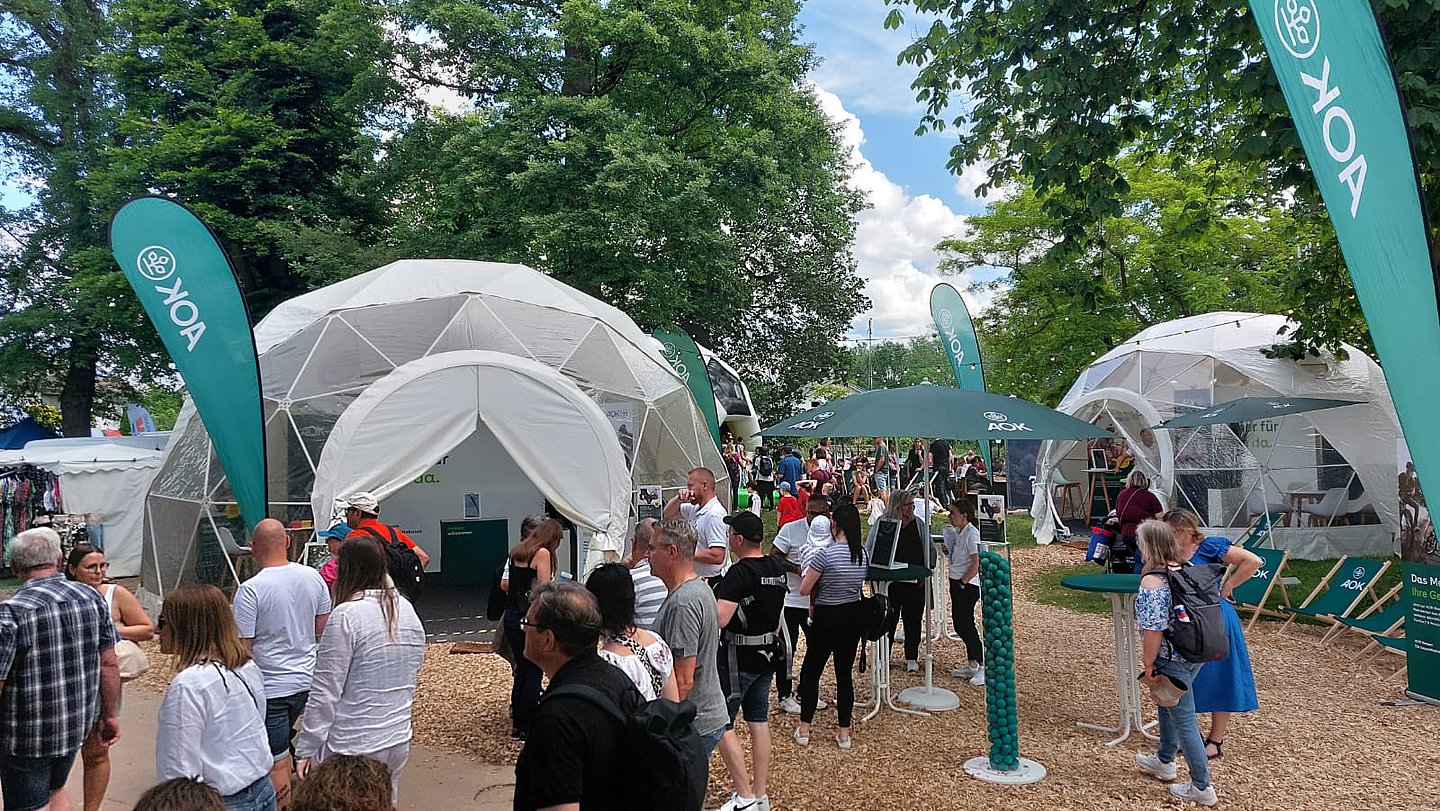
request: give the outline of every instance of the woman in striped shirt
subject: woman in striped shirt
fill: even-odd
[[[827,661],[833,657],[835,667],[837,720],[836,741],[840,748],[849,749],[852,743],[850,731],[854,703],[853,670],[864,623],[861,598],[866,567],[859,513],[854,504],[846,502],[835,506],[832,516],[832,543],[813,552],[807,560],[801,584],[801,594],[812,597],[814,606],[800,678],[801,722],[793,735],[798,744],[807,745],[818,698],[819,682]]]

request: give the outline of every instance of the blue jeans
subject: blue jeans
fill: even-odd
[[[874,475],[877,490],[884,491],[888,491],[889,487],[889,474],[885,471],[877,471]]]
[[[268,775],[263,776],[247,787],[240,791],[222,798],[227,811],[275,811],[277,804],[276,793]]]
[[[1199,730],[1193,693],[1190,688],[1201,666],[1176,657],[1164,662],[1163,655],[1157,662],[1157,672],[1173,677],[1184,683],[1188,688],[1176,706],[1169,708],[1159,707],[1159,744],[1157,755],[1162,762],[1173,763],[1178,750],[1184,753],[1192,784],[1198,789],[1202,790],[1210,786],[1210,774],[1204,740]]]
[[[64,788],[75,759],[75,753],[60,757],[18,757],[0,752],[0,788],[3,792],[3,808],[18,811],[32,811],[47,806],[50,802],[52,793]]]
[[[519,733],[528,733],[541,694],[542,670],[524,655],[525,641],[521,624],[522,614],[507,610],[501,620],[515,659],[512,669],[513,681],[510,700],[512,728]]]
[[[768,722],[769,702],[769,695],[774,676],[773,670],[761,673],[743,671],[739,673],[739,692],[727,697],[727,709],[730,719],[725,728],[727,730],[733,729],[737,715],[743,707],[744,722],[756,724]]]

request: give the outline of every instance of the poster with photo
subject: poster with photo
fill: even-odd
[[[652,485],[638,485],[636,492],[636,510],[637,520],[643,520],[647,518],[660,518],[664,503],[661,485],[656,484]]]
[[[632,402],[603,402],[598,404],[614,428],[628,468],[632,468],[639,429],[637,416],[638,412],[637,404]]]
[[[983,494],[978,497],[977,508],[978,527],[983,541],[994,543],[1005,543],[1005,496],[997,494]]]
[[[1440,556],[1437,552],[1437,541],[1436,530],[1407,445],[1403,437],[1397,440],[1397,489],[1399,513],[1399,542],[1402,560],[1410,562],[1440,566]]]

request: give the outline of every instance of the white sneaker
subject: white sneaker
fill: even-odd
[[[983,668],[975,671],[968,682],[973,686],[980,687],[985,686],[986,682],[985,677],[985,673]]]
[[[1176,783],[1169,786],[1170,794],[1177,799],[1194,802],[1204,806],[1213,806],[1219,801],[1213,785],[1202,790],[1195,787],[1193,783]]]
[[[905,672],[909,673],[918,672],[919,670],[919,664],[917,660],[910,659],[912,660],[906,660],[905,668]]]
[[[778,707],[780,711],[790,714],[800,714],[802,710],[800,703],[794,695],[792,695],[779,702]]]
[[[767,795],[756,799],[756,803],[752,811],[771,811],[770,802]]]
[[[720,807],[719,811],[756,811],[758,803],[758,798],[742,798],[737,794],[732,793],[732,797],[723,805]]]
[[[1161,761],[1156,755],[1144,754],[1135,754],[1135,760],[1141,770],[1159,779],[1168,781],[1176,779],[1177,767],[1174,762],[1166,763]]]
[[[974,676],[977,669],[969,666],[953,669],[951,672],[951,677],[959,679],[968,679]]]

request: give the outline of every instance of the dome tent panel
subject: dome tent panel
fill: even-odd
[[[598,389],[608,394],[643,400],[645,392],[628,365],[621,360],[622,354],[608,331],[601,329],[592,329],[566,360],[560,371],[582,386]],[[591,380],[587,370],[602,368],[608,370],[603,381]]]
[[[289,399],[301,399],[332,393],[370,384],[391,372],[395,366],[348,323],[339,317],[332,316],[327,318],[325,327],[307,362],[288,393]],[[268,372],[262,358],[261,372],[262,377]]]
[[[503,324],[498,317],[485,303],[483,298],[476,296],[467,296],[464,305],[435,341],[429,350],[429,354],[478,348],[526,357],[530,354],[520,339]]]
[[[178,417],[160,469],[151,485],[149,493],[199,503],[205,499],[212,450],[210,440],[198,415],[187,397]]]
[[[382,499],[434,465],[435,456],[449,452],[476,431],[477,420],[494,433],[516,464],[556,509],[580,527],[595,533],[591,551],[616,553],[622,548],[628,527],[631,479],[613,427],[598,405],[569,380],[550,367],[511,355],[473,350],[438,354],[403,366],[362,393],[336,423],[318,465],[311,508],[316,515],[326,514],[337,496],[360,490],[374,491]],[[398,423],[413,426],[405,433],[393,430]],[[574,476],[577,467],[588,472],[586,476]]]
[[[316,345],[326,328],[327,322],[322,320],[297,333],[290,341],[261,356],[261,381],[263,398],[280,399],[290,397],[290,391],[301,372],[309,362]]]
[[[336,315],[373,347],[393,366],[398,366],[431,353],[431,347],[449,323],[457,316],[470,297],[457,295],[443,298],[428,299],[385,306],[375,306],[346,310]]]
[[[484,296],[485,304],[513,334],[519,338],[531,358],[548,366],[561,369],[593,330],[606,330],[605,326],[590,315],[534,306],[530,304],[491,296]],[[599,367],[587,371],[596,386],[605,388],[607,368]]]
[[[1159,422],[1246,395],[1280,395],[1332,397],[1365,401],[1361,405],[1233,426],[1212,426],[1193,446],[1190,433],[1162,430],[1152,432],[1163,469],[1172,467],[1175,479],[1161,482],[1167,493],[1207,512],[1213,504],[1221,529],[1234,536],[1244,525],[1224,530],[1224,524],[1244,523],[1280,500],[1296,515],[1296,502],[1319,490],[1341,488],[1350,495],[1354,525],[1288,528],[1276,540],[1298,556],[1332,557],[1347,553],[1388,553],[1398,517],[1395,489],[1395,445],[1400,431],[1379,366],[1357,349],[1348,346],[1349,358],[1312,357],[1300,362],[1266,356],[1265,351],[1282,340],[1285,317],[1244,313],[1213,313],[1152,326],[1099,358],[1091,367],[1138,355],[1141,371],[1140,391],[1101,390],[1077,396],[1074,389],[1057,408],[1070,414],[1103,398],[1143,403]],[[1042,449],[1035,510],[1037,539],[1047,543],[1054,526],[1048,485],[1057,470],[1069,470],[1065,457],[1083,453],[1051,443]],[[1182,469],[1191,478],[1181,486]]]

